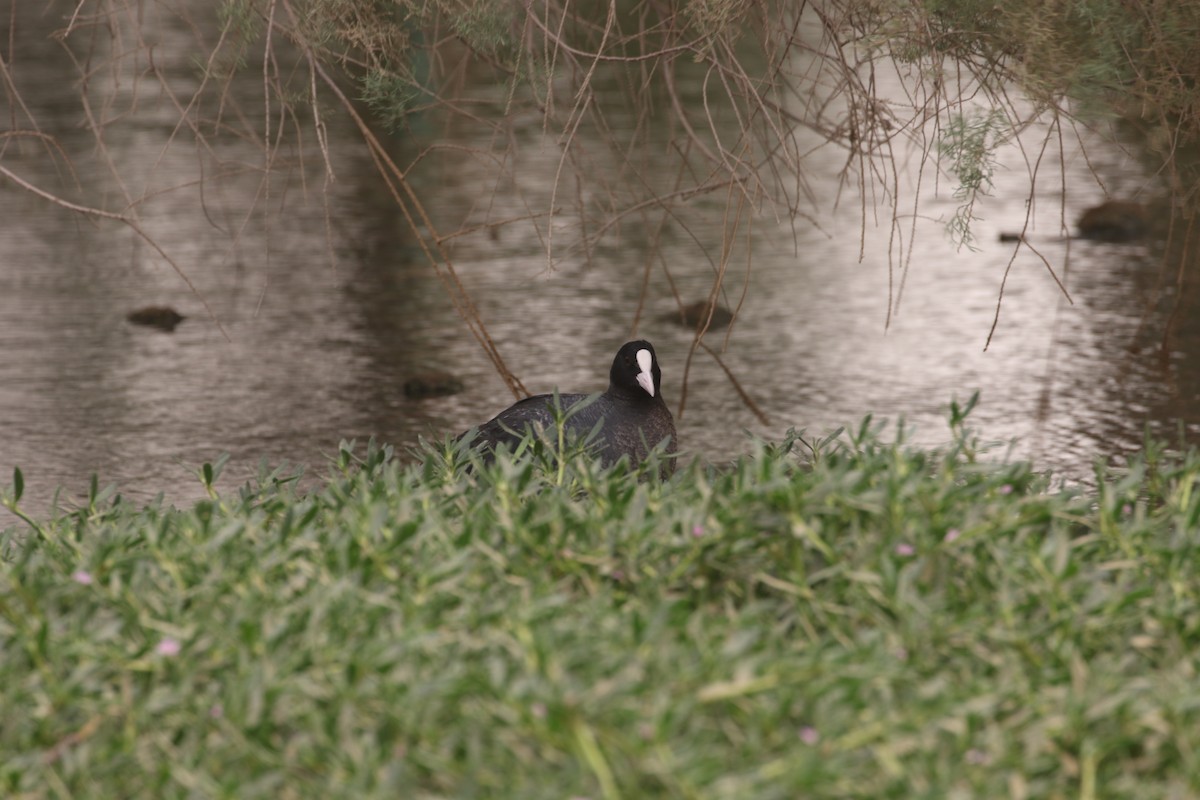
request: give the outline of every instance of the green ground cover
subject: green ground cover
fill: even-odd
[[[1125,471],[1098,470],[1095,488],[1057,489],[1026,465],[981,456],[954,410],[951,445],[931,452],[892,442],[868,423],[833,440],[756,444],[750,454],[725,468],[684,467],[665,485],[572,457],[561,472],[545,450],[466,473],[448,445],[406,465],[378,447],[356,457],[347,445],[324,488],[302,494],[282,472],[188,508],[135,508],[110,496],[31,527],[9,513],[0,547],[0,796],[7,798],[433,798],[800,798],[1193,797],[1200,793],[1200,486],[1200,456],[1150,448]]]

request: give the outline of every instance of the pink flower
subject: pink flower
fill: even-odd
[[[696,538],[701,538],[704,534],[704,530],[703,526],[699,524],[695,524],[692,529],[692,536]]]
[[[896,555],[903,556],[913,556],[915,553],[915,549],[911,544],[905,543],[900,543],[895,546],[894,551]]]
[[[944,543],[952,543],[960,537],[961,531],[956,528],[951,528],[946,533],[944,537]]]
[[[799,735],[802,742],[807,745],[814,745],[819,741],[820,737],[819,732],[814,728],[810,726],[805,726],[801,728]]]
[[[1004,484],[999,489],[999,494],[1006,495],[1012,493],[1014,487],[1010,484]]]
[[[72,573],[71,578],[76,582],[83,585],[91,585],[93,582],[93,578],[91,574],[84,570],[80,569]]]
[[[181,643],[177,640],[171,637],[164,637],[158,644],[155,649],[157,654],[167,657],[172,657],[177,655],[182,651]]]

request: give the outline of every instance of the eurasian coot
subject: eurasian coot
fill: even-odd
[[[592,446],[604,465],[610,465],[627,454],[634,466],[645,460],[650,449],[667,439],[667,453],[675,453],[676,434],[672,415],[661,395],[661,371],[652,345],[643,339],[627,343],[620,348],[612,364],[608,390],[597,396],[576,393],[559,395],[561,406],[567,412],[566,431],[576,437],[586,437],[602,422]],[[540,428],[553,431],[554,422],[554,394],[541,394],[519,401],[487,422],[460,435],[459,439],[467,439],[486,454],[499,444],[506,444],[513,449],[527,430]],[[664,462],[661,472],[665,476],[675,469],[674,457]],[[590,402],[571,412],[572,407],[590,397]]]

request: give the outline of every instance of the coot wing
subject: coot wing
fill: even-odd
[[[587,436],[601,419],[599,413],[593,409],[600,395],[570,394],[543,394],[529,397],[517,402],[477,428],[463,434],[459,439],[470,439],[472,446],[481,446],[489,450],[500,444],[506,444],[511,449],[515,447],[529,430],[551,430],[556,422],[556,403],[566,414],[566,428],[573,436]]]

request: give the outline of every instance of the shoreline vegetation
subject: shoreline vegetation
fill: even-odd
[[[663,483],[571,453],[560,463],[552,444],[530,442],[525,455],[467,471],[452,444],[426,445],[419,463],[400,463],[389,447],[343,445],[331,475],[317,491],[297,491],[294,476],[278,469],[235,492],[215,491],[220,462],[199,471],[211,497],[186,508],[131,505],[97,491],[84,507],[26,524],[6,514],[0,529],[0,795],[7,797],[314,797],[712,798],[1185,797],[1200,793],[1194,734],[1200,727],[1197,643],[1200,639],[1200,455],[1150,443],[1123,468],[1098,466],[1092,487],[1059,487],[1027,463],[998,461],[966,429],[967,406],[951,405],[949,445],[918,450],[872,421],[818,440],[792,433],[718,469],[693,463]],[[4,489],[4,505],[18,510],[19,480]]]

